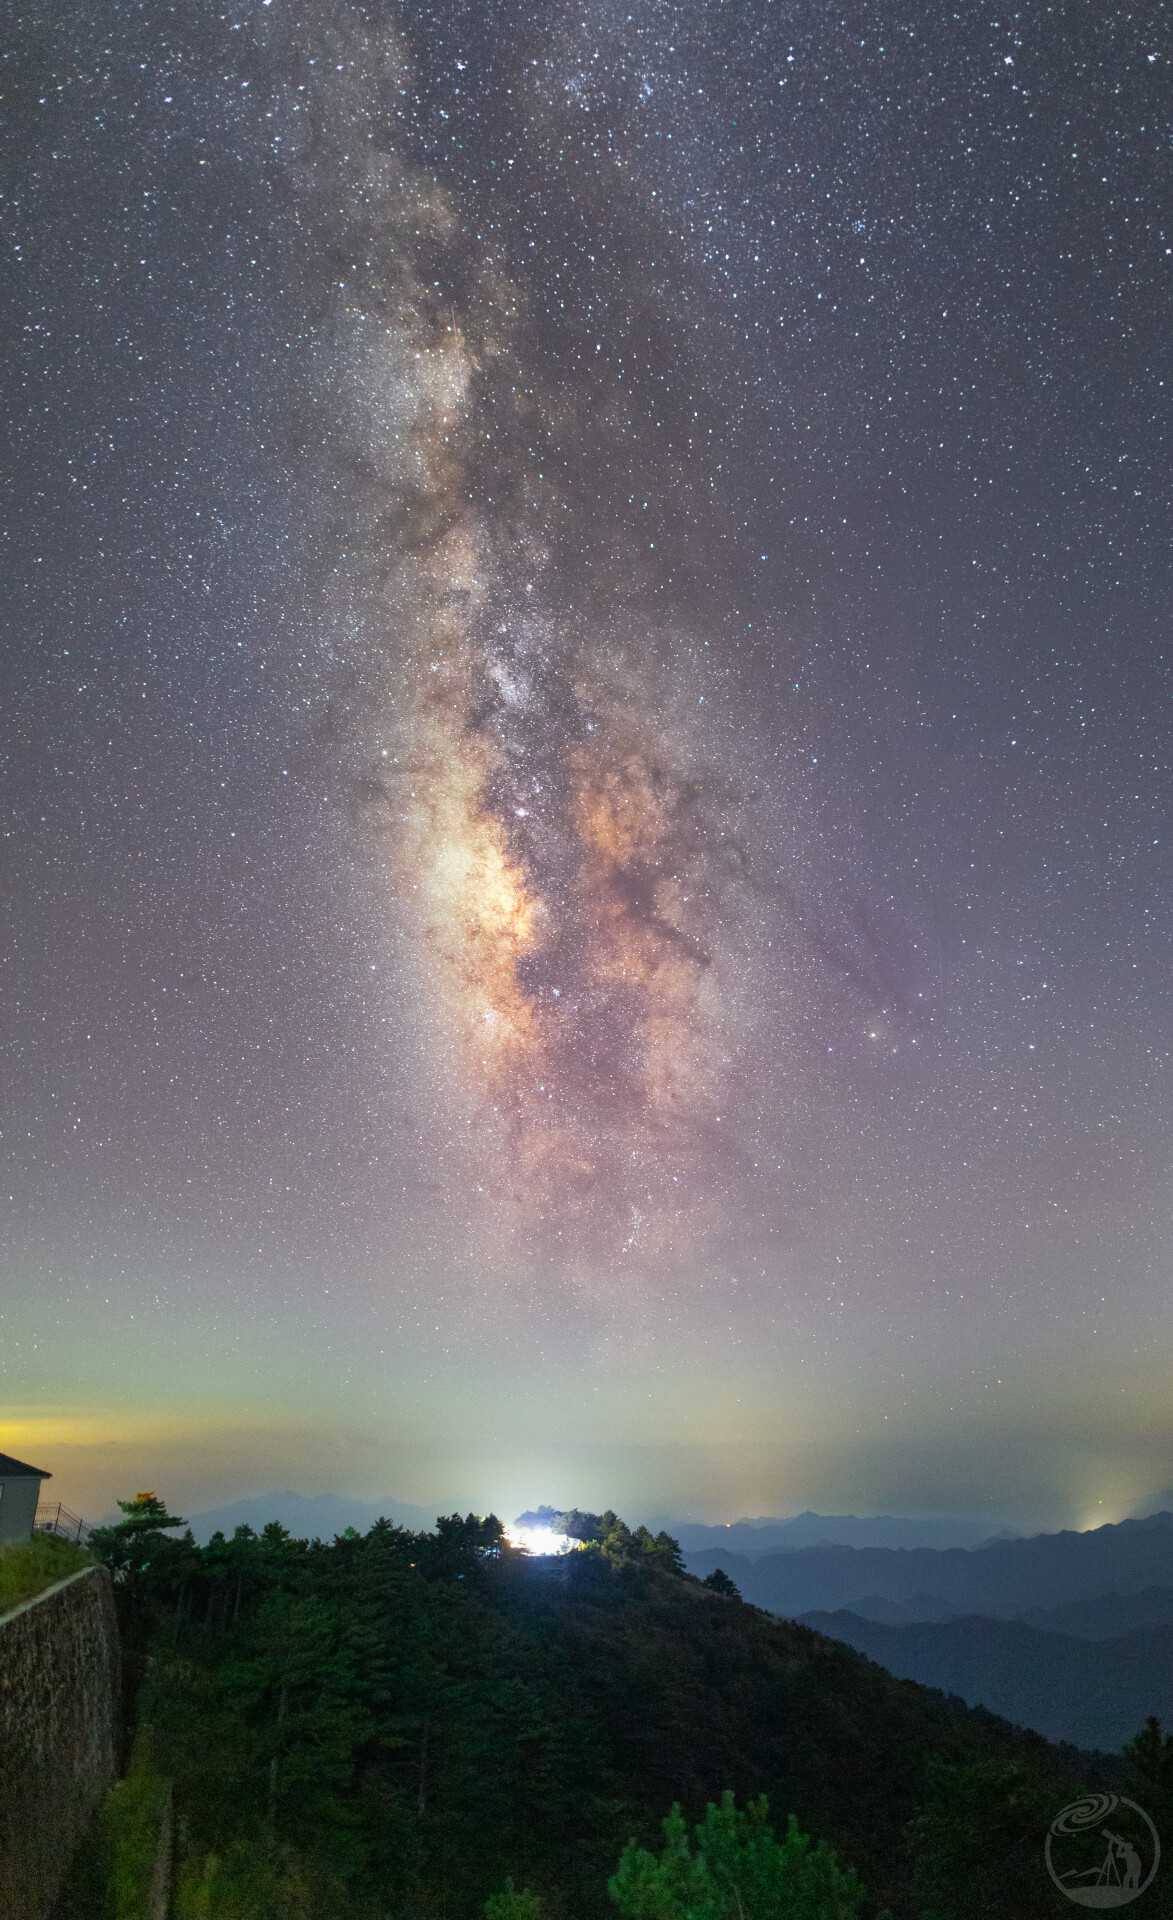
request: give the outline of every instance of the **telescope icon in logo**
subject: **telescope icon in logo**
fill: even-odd
[[[1131,1904],[1152,1884],[1160,1861],[1160,1843],[1156,1828],[1146,1812],[1126,1796],[1104,1793],[1089,1795],[1064,1808],[1051,1823],[1045,1845],[1046,1867],[1055,1886],[1076,1905],[1102,1910]]]

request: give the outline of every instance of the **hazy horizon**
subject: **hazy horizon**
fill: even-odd
[[[646,1524],[654,1530],[691,1527],[715,1530],[784,1527],[811,1514],[826,1520],[890,1521],[924,1526],[926,1542],[938,1533],[945,1543],[971,1545],[1005,1532],[1025,1537],[1068,1529],[1080,1531],[1173,1509],[1173,1489],[1162,1489],[1121,1509],[1101,1507],[1081,1514],[1063,1510],[1007,1513],[988,1508],[957,1509],[821,1508],[809,1504],[760,1513],[700,1510],[683,1502],[670,1510],[636,1495],[617,1510],[631,1525]],[[412,1500],[393,1487],[377,1493],[349,1491],[337,1484],[321,1484],[308,1491],[285,1483],[254,1486],[227,1482],[210,1495],[193,1485],[191,1498],[177,1498],[179,1483],[152,1485],[173,1511],[192,1521],[233,1508],[287,1500],[308,1505],[332,1503],[352,1511],[353,1523],[368,1526],[383,1513],[413,1527],[430,1530],[439,1514],[454,1511],[494,1512],[508,1524],[543,1505],[562,1512],[574,1506],[599,1511],[617,1503],[602,1496],[594,1503],[570,1496],[558,1503],[549,1499],[471,1499],[457,1486],[447,1498]],[[117,1518],[116,1499],[129,1497],[130,1481],[105,1503],[82,1500],[83,1516],[91,1525]],[[75,1487],[61,1486],[56,1477],[43,1486],[42,1497],[49,1505],[58,1500],[72,1511],[79,1511]]]

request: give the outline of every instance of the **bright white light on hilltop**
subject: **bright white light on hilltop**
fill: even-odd
[[[522,1527],[515,1524],[505,1528],[505,1537],[511,1544],[535,1555],[548,1555],[568,1552],[578,1544],[565,1535],[547,1527]]]

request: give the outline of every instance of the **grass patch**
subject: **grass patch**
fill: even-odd
[[[316,1874],[289,1849],[280,1849],[257,1840],[236,1842],[221,1856],[212,1855],[184,1862],[179,1875],[174,1904],[175,1920],[315,1920],[315,1915],[355,1915],[356,1907],[341,1904],[345,1896],[336,1891],[333,1899]]]
[[[38,1535],[24,1543],[11,1543],[0,1546],[0,1614],[32,1598],[57,1582],[93,1563],[92,1556],[76,1544],[51,1535]]]
[[[146,1920],[168,1797],[167,1782],[155,1771],[149,1729],[139,1728],[127,1776],[114,1785],[75,1854],[53,1912],[57,1920]]]
[[[165,1783],[150,1770],[149,1762],[133,1763],[129,1775],[113,1788],[104,1813],[103,1850],[107,1864],[107,1899],[112,1920],[144,1920],[159,1845],[166,1795]]]

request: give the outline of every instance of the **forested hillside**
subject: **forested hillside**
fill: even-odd
[[[506,1547],[498,1521],[451,1517],[425,1535],[384,1523],[328,1545],[295,1541],[277,1525],[198,1548],[156,1502],[128,1504],[128,1521],[94,1538],[116,1576],[132,1683],[131,1715],[150,1732],[151,1767],[174,1782],[180,1836],[178,1914],[216,1920],[478,1914],[511,1883],[532,1890],[552,1920],[590,1920],[609,1911],[608,1882],[630,1837],[652,1845],[674,1801],[693,1822],[728,1789],[740,1804],[765,1793],[780,1834],[789,1814],[860,1876],[867,1891],[861,1913],[1016,1920],[1057,1910],[1043,1867],[1042,1842],[1054,1812],[1097,1778],[1094,1762],[890,1674],[804,1627],[780,1621],[683,1573],[675,1541],[590,1515],[590,1543],[560,1560],[529,1560]],[[74,1916],[112,1914],[110,1833],[91,1850],[88,1881],[74,1888]]]

